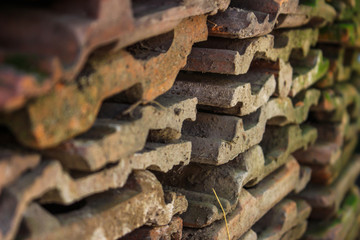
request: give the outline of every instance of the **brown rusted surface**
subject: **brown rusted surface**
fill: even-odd
[[[87,130],[93,123],[103,100],[119,92],[134,87],[125,93],[128,101],[132,100],[151,101],[166,91],[171,87],[180,68],[185,64],[186,58],[191,49],[192,44],[197,41],[205,40],[207,33],[205,15],[184,20],[175,28],[172,39],[168,39],[169,35],[162,37],[171,42],[170,48],[164,53],[159,48],[160,54],[149,59],[138,59],[126,50],[119,51],[113,54],[101,53],[95,54],[89,61],[88,71],[83,72],[78,81],[65,85],[59,85],[48,94],[32,101],[24,108],[9,114],[1,115],[1,122],[9,127],[22,144],[35,148],[52,147],[59,143]]]
[[[209,225],[214,221],[222,218],[221,212],[212,194],[212,188],[214,188],[226,207],[225,211],[229,214],[236,206],[240,195],[244,187],[252,187],[261,181],[280,167],[293,159],[290,154],[297,149],[306,147],[316,139],[316,132],[312,129],[306,129],[300,130],[299,126],[288,126],[283,128],[273,129],[265,134],[265,139],[260,146],[254,146],[228,163],[220,166],[214,166],[198,164],[193,164],[175,169],[166,174],[158,174],[160,181],[167,186],[171,186],[178,191],[186,195],[189,201],[189,209],[183,216],[185,225],[193,227],[203,227]],[[311,175],[308,167],[301,170],[303,181],[299,181],[295,191],[300,191],[306,184],[309,180]],[[199,207],[204,210],[199,217],[197,214]],[[271,138],[275,138],[277,141],[267,141]],[[217,209],[217,211],[211,211],[211,209]],[[277,135],[273,133],[277,131]]]
[[[120,240],[137,240],[141,239],[154,240],[181,240],[182,238],[182,227],[183,229],[182,219],[179,217],[174,217],[168,225],[156,227],[151,227],[145,226],[135,230],[134,231],[119,239]]]
[[[276,205],[264,216],[251,228],[257,233],[257,238],[263,240],[278,240],[283,239],[286,234],[301,224],[305,223],[311,211],[311,207],[303,200],[292,200],[286,198]]]
[[[335,239],[337,240],[348,239],[347,237],[351,232],[354,225],[357,221],[359,215],[360,203],[360,199],[359,190],[354,186],[350,191],[348,191],[347,195],[342,203],[340,208],[336,217],[330,220],[321,222],[309,222],[309,226],[307,231],[303,239],[308,240],[316,240]],[[355,227],[358,229],[358,226]]]
[[[100,46],[111,45],[112,49],[119,49],[137,42],[146,39],[171,31],[184,19],[193,16],[209,13],[216,13],[218,9],[223,10],[227,7],[230,1],[226,0],[175,1],[150,1],[143,3],[136,1],[125,0],[120,2],[116,0],[92,0],[90,4],[83,0],[68,1],[53,1],[44,7],[40,4],[29,6],[25,4],[12,5],[8,4],[1,7],[0,27],[2,31],[0,35],[1,50],[0,61],[3,66],[0,70],[1,84],[0,93],[8,93],[0,98],[0,110],[13,110],[22,106],[28,98],[44,94],[52,88],[56,82],[73,81],[84,65],[90,53]],[[33,34],[24,34],[30,29]]]
[[[169,193],[165,202],[163,190],[161,184],[157,180],[154,175],[147,171],[135,171],[128,180],[123,188],[113,189],[103,193],[86,198],[85,205],[75,211],[71,211],[67,213],[51,215],[58,224],[48,229],[44,227],[32,232],[31,230],[25,234],[31,234],[25,239],[78,239],[82,238],[91,239],[100,239],[102,235],[107,239],[111,239],[118,238],[147,223],[151,223],[161,225],[165,225],[169,223],[174,214],[181,213],[185,211],[187,207],[187,202],[183,196],[179,196],[174,193]],[[22,180],[4,189],[0,197],[1,220],[1,235],[2,239],[12,239],[19,225],[21,218],[27,207],[34,199],[42,195],[55,187],[64,184],[59,166],[56,162],[49,162],[38,169],[24,176]],[[28,228],[34,220],[36,222],[48,219],[39,215],[30,217]]]
[[[307,55],[311,45],[315,44],[317,40],[317,29],[302,29],[282,31],[273,35],[269,34],[261,37],[237,40],[233,39],[209,38],[208,41],[198,44],[192,50],[186,65],[183,69],[189,71],[204,72],[237,75],[244,74],[249,70],[251,63],[254,58],[260,58],[274,61],[281,59],[287,62],[291,54],[294,49],[300,49],[305,57]]]
[[[40,161],[40,155],[35,153],[30,153],[24,152],[19,149],[14,149],[0,148],[0,194],[3,187],[11,183],[18,178],[21,174],[30,169],[38,165]]]
[[[238,239],[249,230],[251,226],[263,216],[276,204],[295,188],[299,180],[300,167],[295,160],[290,160],[285,166],[274,173],[254,187],[247,190],[243,189],[240,194],[237,208],[227,216],[227,220],[231,239]],[[184,237],[188,239],[226,239],[227,237],[225,223],[223,220],[219,220],[207,227],[199,229],[191,229],[187,228],[183,230]]]
[[[223,164],[235,158],[240,153],[259,143],[262,139],[266,124],[279,125],[284,125],[290,123],[301,123],[306,120],[309,109],[311,105],[316,104],[320,93],[316,90],[309,90],[299,97],[301,104],[297,104],[296,100],[294,105],[290,98],[276,98],[272,99],[262,107],[253,113],[242,117],[215,114],[211,113],[199,112],[195,122],[185,121],[182,130],[183,138],[192,142],[192,157],[191,161],[216,165]],[[227,109],[216,110],[217,112],[235,115],[241,115],[241,111],[236,108],[232,108],[227,111]]]
[[[68,168],[84,171],[94,171],[99,169],[110,163],[116,162],[120,159],[125,159],[138,151],[142,150],[145,145],[147,138],[156,138],[167,142],[180,138],[182,125],[184,120],[195,120],[196,116],[196,106],[197,102],[196,98],[189,98],[170,95],[165,95],[156,99],[157,105],[148,105],[135,108],[132,113],[132,117],[122,115],[123,111],[129,108],[129,104],[123,104],[107,102],[102,105],[97,119],[94,125],[86,132],[78,137],[67,141],[54,148],[44,151],[44,154],[59,160]],[[122,162],[126,166],[130,166],[129,159]]]
[[[337,212],[347,192],[353,185],[360,171],[360,160],[358,156],[348,163],[346,167],[339,176],[331,185],[327,186],[323,186],[314,184],[310,184],[305,190],[299,193],[299,197],[306,200],[310,204],[312,208],[311,219],[326,219],[334,216]]]

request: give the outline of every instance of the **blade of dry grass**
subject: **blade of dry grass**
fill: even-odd
[[[223,213],[226,226],[227,233],[228,237],[228,240],[231,240],[230,235],[230,234],[227,221],[226,216],[226,214],[220,201],[214,188],[212,188],[212,189],[217,200],[221,208]]]

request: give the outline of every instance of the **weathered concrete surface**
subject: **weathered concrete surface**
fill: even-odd
[[[331,184],[338,176],[342,170],[346,165],[350,159],[353,154],[358,142],[358,137],[357,136],[347,141],[345,141],[343,147],[335,146],[337,145],[332,143],[321,145],[317,145],[312,146],[307,150],[300,154],[294,154],[297,160],[302,164],[307,164],[312,169],[312,173],[311,182],[319,184],[326,185]]]
[[[297,0],[276,1],[272,0],[264,0],[260,4],[258,0],[253,2],[249,1],[234,1],[230,3],[230,7],[222,13],[220,13],[212,17],[209,17],[209,35],[230,38],[248,38],[267,34],[272,31],[279,15],[283,13],[289,13],[293,9],[297,7],[299,1]]]
[[[252,61],[255,58],[267,59],[273,61],[281,59],[287,62],[293,50],[297,49],[301,50],[304,57],[308,54],[310,47],[316,43],[318,34],[317,29],[298,29],[294,30],[282,31],[273,36],[269,34],[261,37],[241,40],[217,38],[210,38],[205,42],[197,44],[192,50],[186,65],[183,69],[189,71],[216,73],[236,75],[245,74],[249,69]]]
[[[220,166],[214,166],[198,164],[192,164],[179,168],[175,168],[166,174],[158,174],[158,177],[163,184],[172,187],[186,196],[189,201],[189,208],[187,212],[183,214],[184,222],[185,226],[198,227],[203,227],[210,224],[214,221],[222,218],[222,213],[212,194],[212,187],[216,190],[218,196],[226,202],[226,212],[229,213],[236,207],[239,197],[244,186],[251,187],[257,184],[280,167],[293,159],[290,154],[296,150],[301,148],[305,148],[316,140],[316,130],[305,127],[301,129],[296,125],[291,125],[286,127],[278,128],[274,127],[265,133],[264,139],[260,146],[254,146],[228,163]],[[299,181],[296,190],[297,191],[305,187],[306,183],[310,180],[311,174],[307,167],[301,170],[303,181]],[[204,209],[217,209],[214,211],[202,212],[201,216],[197,215],[198,210],[197,205]]]
[[[257,109],[257,116],[254,112],[246,116],[244,116],[242,109],[242,104],[231,108],[227,108],[207,107],[203,105],[199,105],[198,108],[217,113],[238,116],[251,119],[251,115],[255,116],[261,120],[257,120],[260,122],[265,119],[267,119],[267,124],[274,125],[285,125],[289,123],[295,123],[299,124],[306,120],[308,116],[309,112],[311,106],[317,105],[320,97],[320,93],[319,90],[313,89],[308,89],[297,96],[293,98],[286,97],[282,98],[271,98],[259,109]]]
[[[248,231],[239,238],[239,240],[289,240],[300,239],[306,231],[307,225],[307,219],[311,211],[311,207],[304,201],[295,201],[288,199],[284,199],[274,207],[263,217]],[[252,230],[256,228],[256,232]]]
[[[344,114],[348,113],[351,119],[354,119],[358,117],[360,113],[359,109],[360,107],[360,96],[358,91],[352,84],[346,83],[337,83],[333,88],[322,90],[321,94],[322,94],[319,104],[315,106],[311,109],[313,117],[317,120],[323,122],[340,122]]]
[[[199,104],[213,107],[226,108],[231,108],[236,107],[241,108],[241,115],[246,115],[255,111],[269,100],[270,96],[274,93],[276,84],[275,77],[268,73],[257,72],[253,71],[241,76],[227,76],[211,74],[187,73],[182,73],[181,72],[170,91],[173,95],[182,95],[188,97],[198,97]]]
[[[356,61],[355,57],[354,57],[353,53],[344,47],[341,47],[329,44],[318,44],[318,46],[323,52],[325,58],[329,60],[330,63],[329,70],[325,77],[316,84],[318,88],[324,88],[329,87],[333,85],[337,82],[341,82],[348,81],[351,76],[353,65]]]
[[[301,128],[296,125],[288,125],[290,126],[279,127],[271,126],[273,127],[268,126],[264,134],[264,137],[260,144],[266,156],[263,169],[259,170],[253,179],[245,186],[253,186],[259,182],[265,177],[269,174],[274,171],[287,161],[289,161],[285,159],[292,153],[299,149],[306,148],[314,143],[317,136],[317,133],[315,129],[309,126],[302,126]],[[304,169],[304,178],[307,173],[310,181],[310,171]],[[303,188],[305,186],[299,186],[299,189]]]
[[[360,161],[359,157],[355,157],[352,161],[348,163],[346,167],[339,176],[331,185],[327,186],[323,186],[319,185],[311,184],[303,191],[299,193],[299,197],[305,200],[311,205],[312,209],[311,218],[314,219],[326,219],[331,217],[335,215],[339,208],[341,203],[345,196],[347,192],[353,185],[360,171]]]
[[[299,1],[295,0],[253,0],[251,1],[234,1],[229,5],[231,6],[256,11],[265,12],[271,14],[278,13],[276,12],[280,11],[284,14],[289,13],[291,13],[296,6],[297,6]]]
[[[291,62],[294,67],[294,76],[291,66],[280,59],[276,63],[259,60],[253,60],[252,65],[247,74],[236,76],[226,76],[211,74],[189,73],[180,73],[170,92],[176,94],[187,96],[196,96],[199,100],[199,104],[215,107],[224,108],[232,108],[234,107],[241,108],[241,115],[245,115],[253,112],[266,102],[273,91],[273,82],[271,74],[275,75],[276,83],[275,95],[282,97],[286,97],[290,92],[290,96],[294,96],[301,91],[307,88],[321,78],[326,73],[328,66],[328,61],[323,60],[321,50],[311,50],[305,59],[298,57],[292,57]],[[212,110],[208,108],[205,110]]]
[[[257,237],[256,231],[255,233],[251,228],[250,230],[243,234],[238,240],[255,240],[259,239]]]
[[[288,240],[301,239],[306,231],[307,230],[308,222],[306,221],[304,222],[299,224],[284,234],[281,238],[281,240]]]
[[[3,65],[0,69],[1,80],[0,97],[0,110],[13,110],[20,107],[31,97],[42,95],[51,90],[56,82],[73,81],[84,65],[90,53],[100,46],[112,44],[112,50],[123,48],[139,41],[163,34],[172,30],[184,19],[193,16],[209,13],[215,13],[219,10],[226,10],[230,0],[214,0],[184,1],[180,2],[172,1],[158,2],[154,1],[143,3],[127,0],[119,2],[115,0],[108,1],[96,0],[89,6],[86,1],[79,0],[47,4],[45,8],[38,5],[29,8],[23,5],[7,5],[2,7],[1,11],[0,28],[4,31],[0,32],[0,40],[3,50],[1,54],[0,61]],[[29,35],[22,33],[30,28],[33,34]],[[20,17],[14,18],[15,13]]]
[[[283,13],[287,13],[298,6],[298,0],[289,0],[283,1],[265,0],[260,4],[258,0],[253,2],[249,1],[234,1],[230,3],[230,7],[223,12],[209,18],[209,35],[213,36],[229,38],[248,38],[263,35],[270,33],[273,29],[279,15]]]
[[[135,230],[127,235],[119,239],[120,240],[137,240],[141,239],[154,240],[181,240],[182,238],[182,227],[183,229],[182,219],[179,217],[174,217],[168,225],[155,227],[151,227],[145,226]]]
[[[237,239],[247,232],[251,226],[270,210],[273,206],[279,202],[290,192],[295,188],[298,183],[300,176],[300,168],[298,164],[295,160],[291,160],[282,168],[271,175],[266,179],[254,187],[247,190],[242,190],[239,199],[239,204],[233,212],[227,216],[228,225],[231,239]],[[207,227],[199,229],[184,229],[183,232],[184,237],[188,239],[226,239],[227,236],[225,224],[223,220],[219,220]]]
[[[275,16],[271,16],[271,15],[264,12],[260,12],[237,8],[233,7],[230,7],[223,12],[219,13],[216,15],[208,18],[208,25],[209,35],[211,36],[229,38],[237,38],[239,39],[255,37],[265,35],[269,33],[273,30],[277,17],[280,12]]]
[[[293,11],[292,13],[284,14],[279,16],[275,28],[287,28],[296,27],[304,25],[315,27],[321,27],[329,23],[333,22],[336,16],[336,12],[334,8],[324,0],[316,0],[307,5],[303,2],[299,4],[296,8],[296,10],[292,9]]]
[[[280,59],[275,62],[270,62],[272,61],[257,59],[259,60],[254,60],[252,63],[252,69],[255,71],[259,72],[270,73],[274,75],[276,80],[276,88],[274,94],[275,96],[284,97],[288,96],[289,92],[291,88],[293,77],[293,70],[290,64],[285,62],[284,60]]]
[[[184,120],[195,120],[197,99],[192,98],[165,95],[155,99],[161,106],[153,105],[148,105],[136,108],[132,113],[133,118],[122,115],[122,112],[130,107],[126,104],[112,103],[108,102],[103,104],[96,122],[89,131],[54,148],[46,150],[44,154],[59,160],[68,168],[84,171],[94,171],[103,167],[107,164],[116,162],[121,159],[125,159],[144,148],[147,138],[152,137],[163,140],[170,141],[180,138],[182,125]],[[129,160],[123,160],[122,164],[126,165],[130,165]],[[156,132],[151,133],[152,130],[156,130]]]
[[[64,170],[57,161],[45,161],[33,170],[28,172],[4,189],[4,195],[0,205],[0,209],[4,209],[10,201],[16,201],[13,208],[18,209],[19,213],[14,213],[21,215],[21,209],[34,199],[39,198],[41,203],[55,203],[68,205],[80,200],[88,196],[111,189],[123,187],[127,180],[129,175],[135,170],[140,170],[150,168],[159,171],[166,172],[171,169],[174,165],[187,164],[190,159],[191,143],[187,142],[180,142],[166,145],[164,144],[148,144],[147,147],[151,149],[142,151],[127,159],[122,159],[119,163],[107,167],[99,171],[89,174],[70,173]],[[10,220],[12,216],[3,215],[4,221],[7,216]],[[14,214],[13,218],[18,217]]]
[[[329,61],[323,58],[322,51],[320,50],[310,50],[308,54],[305,58],[302,58],[297,55],[293,55],[290,61],[293,68],[294,75],[293,78],[291,88],[289,95],[294,96],[298,94],[301,91],[308,88],[315,83],[327,73],[329,66]]]
[[[39,164],[40,160],[40,155],[36,153],[31,153],[22,151],[18,149],[10,149],[1,147],[0,150],[0,195],[3,188],[11,183],[21,176],[21,174],[28,170],[33,168]]]
[[[267,122],[273,125],[284,125],[290,123],[295,123],[299,124],[306,120],[310,106],[316,104],[320,95],[317,90],[311,89],[298,96],[298,100],[295,100],[295,107],[290,98],[276,98],[272,99],[262,107],[252,114],[241,117],[233,116],[221,115],[209,113],[199,112],[195,122],[185,121],[182,130],[183,138],[192,142],[192,156],[191,161],[216,165],[223,164],[235,158],[240,153],[259,143],[262,139]],[[218,112],[235,115],[242,110],[237,111],[235,107],[230,109],[223,109]]]
[[[273,0],[259,3],[249,3],[249,1],[236,1],[230,3],[230,7],[223,12],[221,12],[214,16],[210,16],[208,23],[209,35],[212,36],[228,38],[248,38],[265,35],[269,33],[275,28],[284,28],[297,27],[308,24],[313,27],[318,26],[322,26],[327,23],[332,22],[336,14],[334,8],[327,4],[326,4],[324,0],[316,1],[315,6],[300,5],[298,0],[282,1],[271,1]]]
[[[355,133],[350,134],[349,131],[351,128],[355,127],[354,123],[350,121],[349,116],[346,112],[342,117],[342,118],[341,122],[335,122],[337,123],[329,122],[316,122],[312,121],[311,124],[314,127],[318,130],[318,136],[317,143],[331,143],[335,144],[339,147],[343,145],[344,141],[344,140],[348,140],[352,138],[357,133],[353,134]]]
[[[337,215],[337,217],[333,219],[326,222],[309,222],[309,226],[307,231],[303,239],[310,240],[321,240],[330,239],[339,240],[346,239],[347,235],[351,232],[353,225],[356,222],[359,215],[360,199],[359,192],[357,188],[353,187],[348,193],[346,197],[342,203]]]
[[[305,201],[297,200],[285,199],[276,205],[255,224],[252,228],[257,234],[257,240],[278,240],[282,239],[285,234],[306,221],[311,212],[311,208]]]
[[[345,114],[340,123],[312,123],[312,126],[316,127],[318,133],[318,137],[315,144],[305,149],[300,150],[294,153],[295,158],[302,164],[312,167],[312,182],[323,184],[330,184],[337,176],[347,162],[347,160],[351,157],[353,149],[356,145],[357,139],[356,135],[347,141],[345,147],[343,147],[344,144],[345,134],[349,124],[349,118],[347,114]]]
[[[75,211],[71,211],[67,213],[57,214],[51,216],[57,224],[49,229],[45,228],[39,228],[33,233],[29,232],[30,236],[26,236],[27,239],[79,239],[83,238],[88,239],[113,239],[118,238],[147,223],[151,223],[161,225],[165,225],[170,222],[174,214],[181,213],[185,211],[187,207],[187,200],[182,196],[178,196],[174,193],[169,193],[165,201],[162,187],[153,174],[147,171],[135,171],[128,180],[126,184],[123,188],[113,189],[98,195],[94,195],[86,199],[85,205]],[[43,169],[43,172],[37,172],[36,177],[29,175],[25,176],[28,181],[20,181],[13,185],[5,189],[0,198],[1,220],[1,239],[12,239],[19,225],[22,216],[25,211],[28,204],[33,200],[52,188],[56,185],[55,181],[60,182],[59,173],[57,166],[53,161],[52,168]],[[50,217],[43,217],[44,212],[36,211],[40,215],[30,217],[28,227],[42,220],[45,220]]]
[[[41,202],[48,203],[70,204],[85,197],[96,193],[105,191],[109,189],[122,187],[126,182],[130,174],[135,170],[151,169],[163,172],[169,171],[173,166],[181,164],[185,165],[189,164],[191,151],[191,142],[180,142],[171,144],[161,144],[151,143],[147,144],[144,150],[137,153],[130,157],[122,159],[116,164],[96,172],[87,174],[81,173],[79,176],[71,177],[65,172],[63,173],[54,189],[45,193],[41,198]]]
[[[0,122],[8,126],[22,144],[35,148],[53,147],[59,143],[83,132],[90,128],[94,121],[103,100],[117,93],[130,89],[125,92],[127,100],[148,102],[167,91],[172,85],[179,70],[183,66],[194,42],[205,40],[207,36],[206,21],[206,16],[199,16],[183,20],[174,30],[173,35],[170,33],[155,40],[159,55],[153,56],[149,59],[142,59],[137,50],[132,53],[125,50],[121,50],[113,54],[99,52],[89,59],[89,64],[76,81],[65,85],[60,84],[45,96],[35,99],[18,111],[1,115]],[[169,47],[164,53],[161,43]],[[152,40],[148,40],[143,46],[151,45]]]

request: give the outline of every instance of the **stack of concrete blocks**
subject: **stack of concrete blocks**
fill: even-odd
[[[360,125],[360,27],[359,19],[360,2],[351,0],[231,0],[164,1],[116,0],[74,0],[34,1],[20,0],[16,4],[8,1],[0,4],[0,139],[0,239],[122,239],[230,239],[234,240],[267,239],[356,239],[360,225],[360,194],[354,183],[360,172],[360,157],[354,156]]]

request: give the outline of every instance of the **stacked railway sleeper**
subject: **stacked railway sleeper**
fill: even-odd
[[[360,126],[360,0],[170,0],[165,1],[115,0],[69,0],[35,1],[21,0],[0,2],[0,240],[22,239],[174,239],[254,240],[307,239],[357,239],[360,229],[360,192],[355,183],[360,171],[360,156],[355,154]]]

